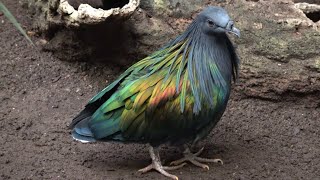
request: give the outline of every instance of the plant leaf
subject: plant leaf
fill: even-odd
[[[0,11],[4,13],[4,14],[9,20],[25,37],[32,45],[34,45],[32,41],[26,33],[21,26],[17,21],[13,15],[11,13],[0,0]]]

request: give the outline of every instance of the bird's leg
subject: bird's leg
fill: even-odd
[[[149,148],[149,152],[152,159],[152,163],[146,167],[142,169],[139,170],[139,172],[144,173],[148,172],[153,169],[157,171],[165,176],[170,178],[173,179],[178,180],[178,177],[174,175],[170,174],[164,170],[173,170],[178,169],[187,164],[185,163],[180,163],[179,165],[175,166],[169,166],[171,167],[166,166],[162,166],[160,159],[159,152],[157,148],[154,149],[151,145]]]
[[[174,165],[176,166],[187,161],[188,161],[197,166],[205,169],[209,170],[209,166],[202,163],[219,163],[223,164],[223,161],[220,159],[211,159],[198,157],[202,152],[204,149],[204,147],[202,148],[197,152],[193,154],[190,150],[189,147],[185,146],[185,149],[183,153],[184,155],[184,157],[178,160],[174,161],[171,162],[170,165]]]

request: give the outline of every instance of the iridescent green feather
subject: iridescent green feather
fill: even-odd
[[[206,124],[210,119],[203,120],[204,124],[195,118],[194,109],[196,100],[204,98],[193,93],[200,91],[195,87],[199,84],[198,80],[194,81],[190,81],[190,74],[188,70],[189,63],[193,64],[195,60],[190,61],[190,55],[195,50],[187,48],[190,42],[185,41],[163,49],[140,61],[133,65],[116,80],[93,98],[89,103],[93,103],[103,97],[110,91],[115,91],[99,108],[93,115],[89,125],[96,138],[104,138],[118,140],[118,139],[132,141],[158,141],[161,139],[166,139],[168,135],[174,133],[176,137],[182,135],[186,131],[175,131],[179,127],[193,131]],[[212,98],[216,107],[222,99],[220,99],[219,94],[212,94]],[[213,65],[209,67],[212,74],[216,72],[216,65]],[[220,92],[219,87],[215,87],[215,92]],[[195,71],[191,71],[193,75],[191,76],[196,76]],[[203,113],[198,116],[205,116]],[[208,108],[209,104],[204,106]]]

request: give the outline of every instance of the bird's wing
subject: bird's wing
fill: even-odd
[[[136,63],[120,76],[115,82],[111,84],[95,96],[86,107],[89,111],[91,106],[95,110],[87,124],[96,139],[100,139],[126,141],[144,141],[148,142],[153,141],[164,141],[175,136],[184,136],[185,131],[190,129],[190,134],[209,122],[212,117],[207,113],[213,113],[212,111],[208,112],[201,112],[198,116],[203,120],[196,122],[193,111],[194,97],[191,92],[190,83],[188,79],[188,72],[186,69],[186,61],[182,61],[184,53],[182,51],[184,44],[180,43],[172,47],[158,51],[154,54]],[[216,105],[219,98],[219,88],[213,97]],[[203,109],[215,109],[206,107]],[[213,106],[208,104],[207,106]]]
[[[119,140],[142,141],[152,141],[165,139],[170,133],[172,134],[171,130],[182,128],[186,125],[191,125],[192,116],[193,100],[192,96],[187,96],[185,102],[184,119],[177,119],[180,115],[182,113],[180,109],[180,99],[182,87],[177,92],[175,85],[175,77],[171,76],[166,80],[166,70],[162,70],[147,77],[131,82],[115,93],[93,114],[91,122],[89,124],[91,130],[96,138],[105,138]]]
[[[113,94],[117,92],[117,90],[122,88],[126,86],[126,85],[144,75],[146,75],[148,70],[144,68],[147,67],[151,65],[153,61],[150,61],[151,57],[148,57],[138,62],[129,68],[123,73],[112,83],[105,88],[97,94],[89,101],[84,110],[79,113],[73,120],[69,126],[70,128],[74,128],[75,125],[84,119],[88,117],[92,116],[92,114],[110,98]]]

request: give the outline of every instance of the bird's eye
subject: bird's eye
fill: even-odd
[[[209,26],[212,27],[215,25],[213,21],[211,20],[209,20],[207,21]]]

